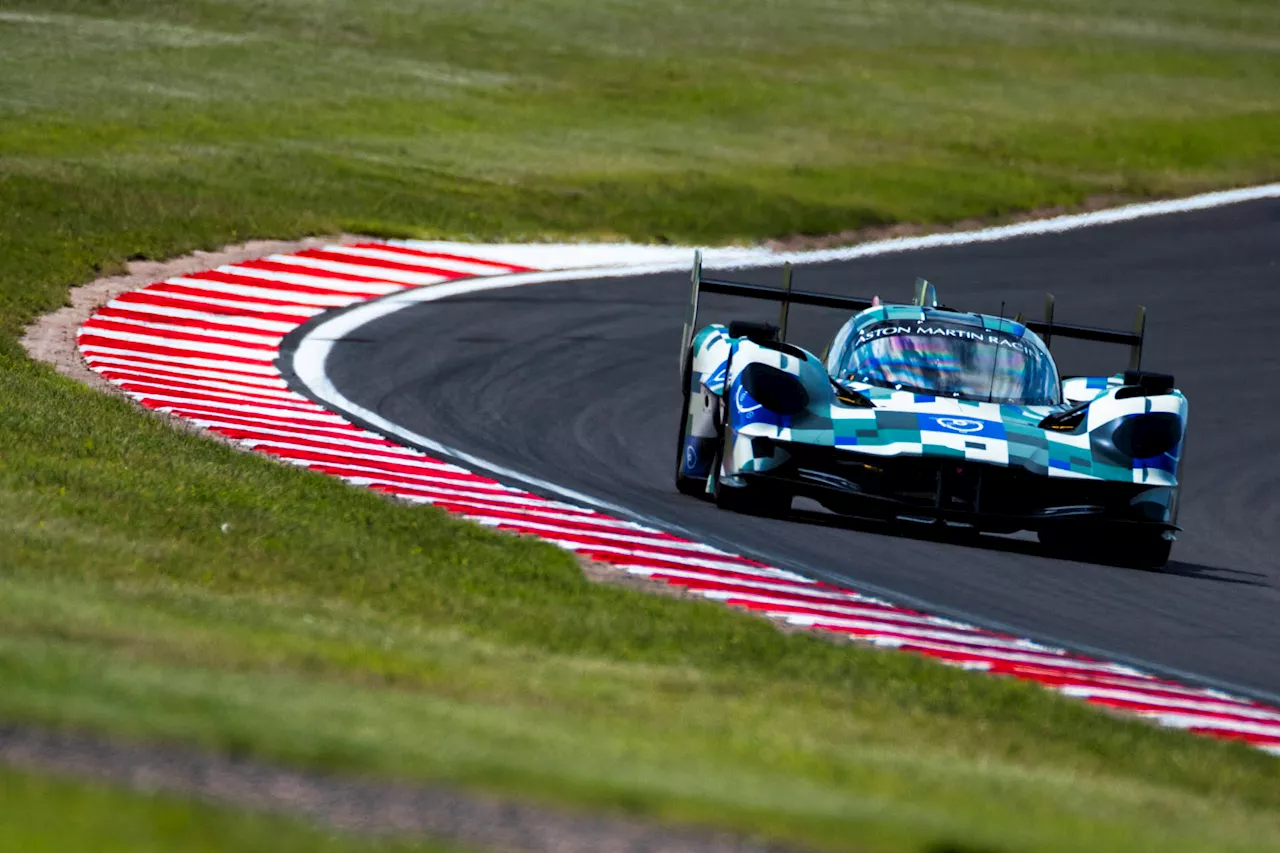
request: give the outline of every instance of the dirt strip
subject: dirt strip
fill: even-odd
[[[488,850],[527,853],[783,853],[792,849],[705,830],[672,828],[623,817],[575,813],[511,799],[477,795],[434,786],[389,782],[284,768],[252,760],[207,753],[172,745],[132,743],[14,725],[0,725],[0,763],[28,770],[103,781],[138,791],[183,795],[211,803],[302,818],[346,832],[405,836],[420,835]]]
[[[361,239],[351,235],[334,235],[307,238],[295,241],[251,241],[210,252],[199,251],[167,261],[133,261],[128,263],[124,274],[102,278],[70,290],[69,305],[39,318],[25,329],[21,343],[31,358],[52,365],[58,372],[100,390],[120,395],[119,390],[88,368],[79,354],[76,337],[79,328],[95,311],[119,296],[152,283],[275,254],[288,254],[332,244],[355,242]]]
[[[25,328],[20,343],[32,359],[51,365],[57,372],[97,390],[134,402],[129,396],[89,368],[81,355],[77,342],[77,332],[93,313],[118,297],[156,282],[276,254],[289,254],[333,244],[358,242],[367,238],[343,234],[312,237],[294,241],[275,241],[261,240],[228,246],[216,251],[199,251],[166,261],[130,261],[123,274],[98,279],[90,283],[70,288],[69,305],[39,318]],[[182,418],[148,410],[138,404],[138,409],[162,420],[175,429],[200,435],[236,449],[244,449],[238,444],[197,426]]]

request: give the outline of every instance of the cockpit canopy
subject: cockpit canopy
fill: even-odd
[[[937,314],[928,311],[921,320],[886,319],[859,324],[855,321],[844,336],[842,351],[837,353],[831,372],[836,378],[931,395],[1015,405],[1053,405],[1060,402],[1060,382],[1053,359],[1040,339],[1019,324],[1003,322],[1001,329],[987,328],[978,316],[950,313],[949,319]]]

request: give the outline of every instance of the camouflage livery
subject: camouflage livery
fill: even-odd
[[[792,345],[758,338],[732,337],[725,325],[706,325],[693,338],[687,372],[687,411],[682,433],[677,482],[705,481],[707,494],[725,495],[764,480],[788,502],[792,494],[809,494],[833,509],[861,514],[870,504],[874,514],[958,520],[987,530],[1041,529],[1061,520],[1108,520],[1149,524],[1169,539],[1175,529],[1178,466],[1187,414],[1187,399],[1171,386],[1154,392],[1125,382],[1129,374],[1059,380],[1046,345],[1024,325],[1012,320],[911,304],[872,307],[851,318],[834,337],[823,360]],[[1052,373],[1052,395],[1032,405],[990,402],[872,384],[843,375],[842,368],[854,344],[885,324],[967,324],[979,334],[990,332],[1044,359]],[[790,375],[803,387],[803,406],[788,415],[772,410],[753,397],[742,379],[751,365],[762,365]],[[1000,488],[996,483],[1038,496],[1026,503],[1019,494],[989,497]],[[1165,440],[1134,440],[1137,418],[1142,418],[1143,437],[1154,430]],[[945,495],[947,478],[960,482],[959,497]]]

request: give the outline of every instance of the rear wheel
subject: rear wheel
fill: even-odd
[[[1172,540],[1165,538],[1162,531],[1122,524],[1093,524],[1038,531],[1038,538],[1041,544],[1054,555],[1072,559],[1146,569],[1160,569],[1166,565],[1171,555]]]
[[[1172,547],[1172,540],[1164,538],[1161,534],[1145,534],[1140,541],[1131,543],[1132,550],[1127,564],[1138,568],[1151,569],[1163,569],[1169,561]]]

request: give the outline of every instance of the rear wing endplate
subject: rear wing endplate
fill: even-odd
[[[684,324],[680,361],[682,379],[686,374],[692,341],[697,329],[699,298],[702,293],[719,294],[781,302],[777,338],[785,342],[790,305],[795,304],[839,309],[856,314],[876,304],[872,299],[793,289],[791,263],[783,264],[783,288],[702,277],[702,253],[698,249],[695,253],[691,277],[691,293]],[[1139,306],[1133,331],[1054,322],[1054,296],[1048,295],[1044,320],[1023,321],[1024,325],[1042,337],[1047,347],[1057,337],[1129,346],[1131,350],[1130,369],[1140,369],[1145,330],[1146,306]],[[916,284],[915,304],[933,306],[937,304],[934,285],[919,279]]]

